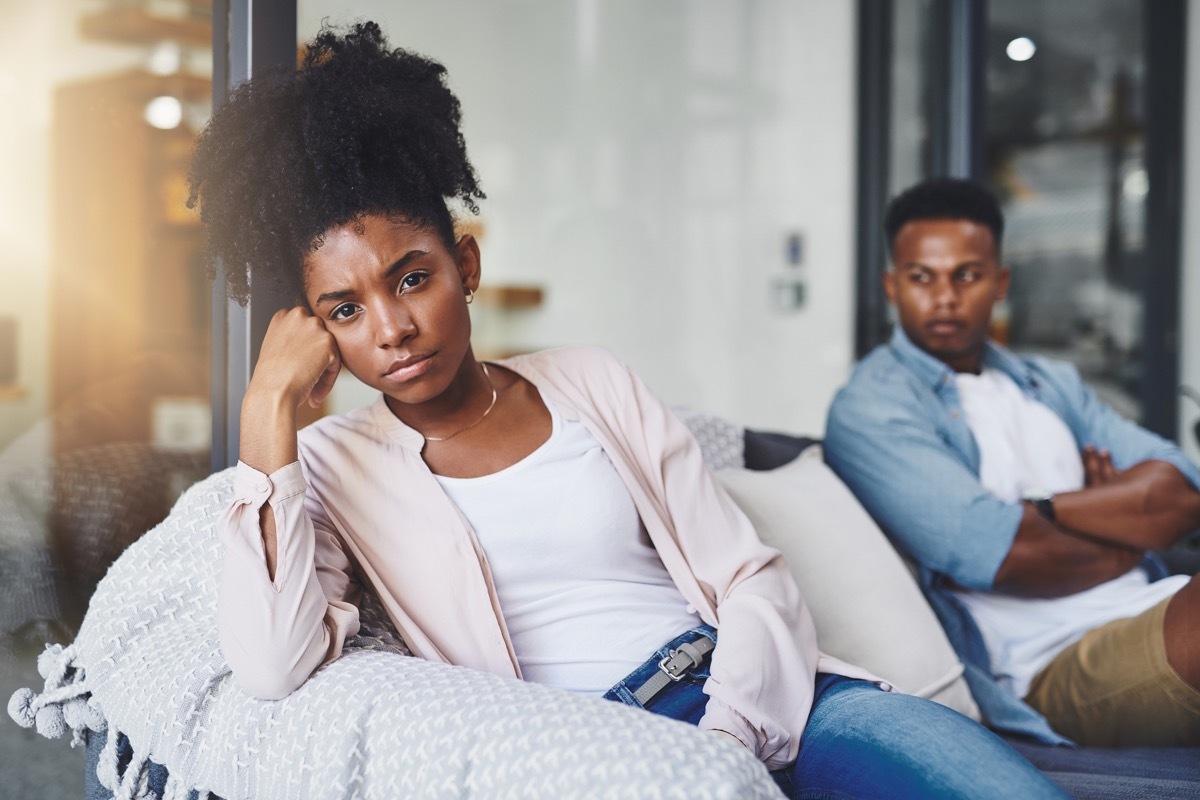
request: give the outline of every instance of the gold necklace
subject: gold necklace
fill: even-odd
[[[429,442],[442,442],[450,439],[480,424],[492,411],[496,403],[498,395],[497,391],[490,379],[490,375],[486,363],[481,362],[482,371],[491,391],[491,400],[488,407],[478,419],[466,426],[448,435],[441,437],[427,436],[423,437]]]

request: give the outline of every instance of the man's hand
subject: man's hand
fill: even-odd
[[[1110,452],[1089,446],[1082,453],[1086,484],[1083,489],[1054,496],[1055,522],[1043,518],[1027,503],[1014,541],[992,584],[996,590],[1016,595],[1043,597],[1061,596],[1077,592],[1124,574],[1139,562],[1145,551],[1165,549],[1200,525],[1200,495],[1179,470],[1165,461],[1149,460],[1122,470],[1115,469]]]
[[[1170,547],[1181,537],[1200,527],[1200,494],[1177,468],[1165,461],[1149,460],[1119,471],[1112,467],[1110,456],[1102,450],[1089,454],[1086,449],[1083,454],[1087,484],[1082,490],[1058,494],[1054,496],[1055,522],[1061,529],[1119,545],[1145,550],[1160,550]]]
[[[1081,459],[1083,464],[1085,476],[1085,487],[1093,487],[1103,485],[1119,475],[1120,471],[1115,468],[1112,462],[1111,453],[1107,450],[1101,450],[1092,445],[1087,445],[1081,453]]]

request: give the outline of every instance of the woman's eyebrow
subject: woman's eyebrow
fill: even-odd
[[[392,276],[402,269],[413,260],[421,256],[427,255],[427,251],[419,250],[411,250],[399,259],[386,270],[383,277],[387,278]]]
[[[412,261],[420,256],[427,255],[427,251],[419,250],[411,250],[390,266],[384,273],[384,278],[389,278],[401,270]],[[354,290],[347,289],[321,293],[314,304],[318,306],[331,301],[341,300],[354,294]]]
[[[321,294],[316,300],[315,305],[318,306],[330,301],[339,300],[352,295],[353,294],[353,290],[340,290]]]

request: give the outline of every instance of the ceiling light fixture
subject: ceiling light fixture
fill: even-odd
[[[181,101],[173,96],[166,95],[156,97],[148,102],[144,111],[144,118],[153,127],[164,130],[171,130],[178,127],[182,121],[183,111]]]
[[[1021,62],[1027,61],[1033,57],[1037,50],[1035,43],[1028,37],[1021,36],[1013,39],[1006,45],[1006,54],[1012,61]]]

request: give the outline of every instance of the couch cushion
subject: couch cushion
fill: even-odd
[[[809,437],[803,437],[772,431],[758,431],[747,428],[744,432],[743,451],[743,463],[734,466],[742,466],[751,470],[770,470],[778,468],[792,461],[811,445],[819,444],[820,440]]]
[[[750,518],[763,541],[783,552],[815,619],[821,650],[877,673],[905,692],[932,699],[979,720],[979,713],[962,676],[962,665],[907,567],[851,492],[823,462],[820,446],[811,446],[792,462],[772,471],[727,469],[716,472],[721,483]]]
[[[674,412],[687,427],[699,444],[704,461],[711,471],[731,467],[740,467],[745,465],[745,444],[744,431],[742,427],[722,417],[692,410],[685,407],[674,407]]]
[[[1078,748],[1034,743],[1014,737],[1005,737],[1009,744],[1078,800],[1193,800],[1200,797],[1200,748]]]

